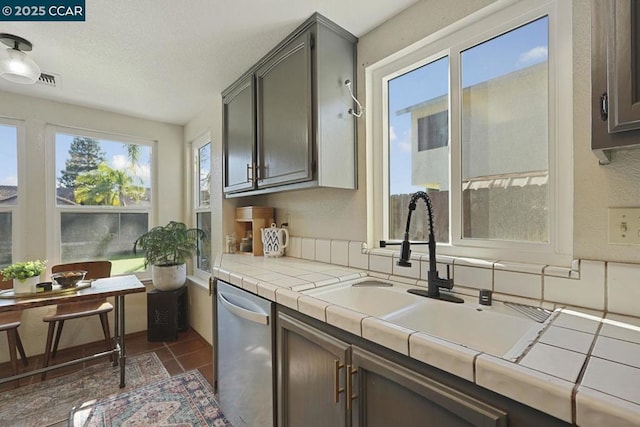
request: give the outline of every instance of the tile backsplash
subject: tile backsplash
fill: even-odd
[[[507,300],[525,300],[579,307],[640,317],[640,264],[633,264],[586,260],[575,260],[571,268],[443,256],[437,256],[439,275],[445,277],[448,266],[457,291],[473,295],[480,289],[492,289],[497,297]],[[412,254],[410,268],[399,268],[395,265],[399,252],[387,249],[368,249],[365,243],[353,241],[319,239],[291,236],[287,254],[289,256],[366,270],[377,275],[392,277],[426,286],[426,278],[429,265],[427,255]]]

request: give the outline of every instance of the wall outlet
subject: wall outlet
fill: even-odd
[[[614,244],[623,244],[640,245],[640,208],[609,208],[609,243]]]

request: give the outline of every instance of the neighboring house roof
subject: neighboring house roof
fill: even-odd
[[[12,205],[16,203],[17,197],[17,186],[0,185],[0,205]]]
[[[57,188],[57,197],[56,197],[58,205],[77,205],[74,200],[73,189],[69,188]]]
[[[528,172],[514,173],[491,176],[486,176],[463,180],[462,184],[463,190],[476,190],[486,188],[496,188],[519,187],[523,187],[531,185],[537,185],[539,186],[548,184],[549,175],[548,171],[530,171]]]
[[[0,185],[0,201],[10,198],[15,197],[17,194],[17,186]]]

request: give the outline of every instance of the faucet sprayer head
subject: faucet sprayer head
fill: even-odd
[[[412,213],[416,210],[417,199],[423,199],[427,207],[428,218],[429,222],[429,244],[430,266],[435,272],[435,243],[433,227],[433,212],[430,198],[426,192],[420,191],[413,194],[408,205],[408,212],[405,231],[403,240],[401,244],[401,250],[400,257],[397,262],[397,266],[410,267],[411,263],[409,260],[411,252],[410,248],[409,233]]]

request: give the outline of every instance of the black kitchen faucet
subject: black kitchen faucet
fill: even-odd
[[[453,280],[449,278],[449,268],[447,265],[447,278],[440,278],[436,266],[436,244],[434,234],[434,230],[433,211],[431,201],[427,193],[422,190],[413,194],[410,200],[405,232],[403,240],[401,244],[400,258],[397,262],[397,266],[408,267],[412,266],[409,260],[411,252],[409,237],[409,231],[412,213],[416,208],[416,202],[420,199],[425,201],[427,208],[429,223],[428,249],[429,253],[429,269],[427,278],[428,284],[427,290],[421,289],[410,289],[408,292],[419,295],[451,302],[460,303],[465,302],[460,298],[447,294],[441,294],[439,288],[452,289],[453,285]]]

